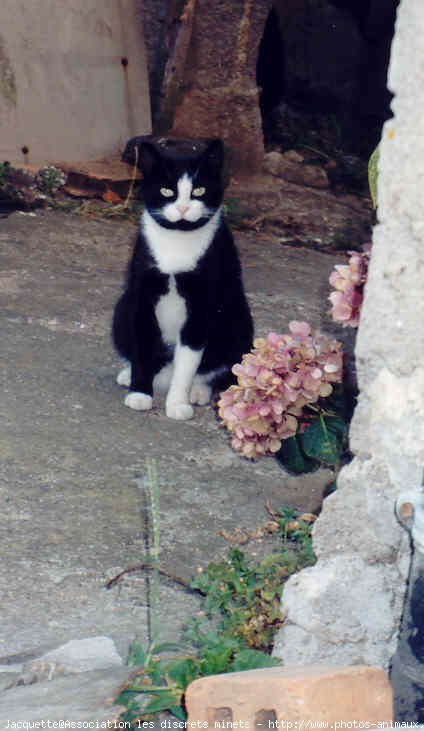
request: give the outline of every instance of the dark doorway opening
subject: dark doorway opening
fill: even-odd
[[[398,0],[276,0],[266,22],[257,62],[257,82],[261,90],[260,104],[266,148],[284,152],[292,148],[306,156],[308,162],[316,162],[327,167],[331,182],[355,190],[366,189],[366,164],[381,135],[382,125],[391,115],[390,104],[392,97],[386,86],[387,73]]]

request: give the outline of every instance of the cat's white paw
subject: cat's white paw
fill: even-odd
[[[198,405],[205,405],[210,402],[212,390],[210,386],[205,383],[194,383],[191,389],[190,394],[190,403]]]
[[[166,415],[170,418],[177,420],[188,420],[192,418],[194,414],[194,409],[190,404],[184,403],[179,403],[171,402],[166,404]]]
[[[135,410],[146,411],[151,409],[153,401],[150,395],[139,392],[130,392],[126,397],[124,401],[125,405]]]
[[[129,387],[131,383],[131,368],[132,367],[128,366],[122,369],[118,374],[116,380],[117,384],[124,387]]]

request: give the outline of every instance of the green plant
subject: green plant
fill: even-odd
[[[348,455],[348,430],[351,417],[351,404],[343,384],[335,384],[331,395],[319,401],[314,407],[310,404],[309,415],[305,412],[306,419],[295,438],[301,454],[306,462],[307,468],[299,471],[304,472],[313,471],[323,464],[328,467],[333,467],[337,473],[340,464]],[[299,474],[297,468],[289,460],[285,462],[281,455],[277,453],[277,457],[289,471]]]
[[[368,167],[368,177],[369,187],[374,208],[377,208],[378,204],[378,168],[380,153],[380,143],[373,152],[369,160]]]
[[[188,635],[199,643],[202,636],[207,640],[210,623],[216,624],[220,636],[230,638],[239,642],[239,648],[248,647],[268,653],[272,647],[273,635],[282,622],[280,611],[280,601],[283,582],[294,569],[282,553],[273,554],[265,557],[257,566],[252,565],[240,550],[235,548],[230,550],[228,557],[225,561],[210,564],[193,580],[192,587],[196,589],[205,597],[204,606],[205,619],[191,623],[191,630],[196,626],[198,635]]]
[[[281,541],[280,551],[264,557],[256,566],[238,549],[231,549],[226,560],[210,563],[203,569],[199,569],[196,577],[191,583],[191,589],[204,597],[202,611],[188,622],[183,638],[183,643],[160,643],[157,615],[160,537],[160,501],[158,477],[155,462],[148,462],[146,482],[150,516],[150,537],[147,541],[148,561],[144,562],[152,571],[149,607],[149,644],[145,650],[138,640],[132,646],[128,663],[139,668],[133,683],[122,691],[116,701],[127,708],[120,719],[131,723],[163,711],[168,711],[181,720],[185,719],[184,697],[187,686],[196,678],[214,674],[273,666],[280,662],[268,654],[272,648],[274,634],[283,621],[280,611],[280,604],[283,582],[295,571],[314,562],[310,523],[300,520],[297,511],[286,508],[272,514],[278,521],[278,535]],[[161,656],[170,652],[185,653],[170,658]]]
[[[52,165],[48,165],[40,169],[37,174],[35,180],[37,187],[43,192],[51,196],[66,183],[66,174],[60,169]]]
[[[218,563],[212,562],[199,572],[191,586],[204,596],[203,616],[190,622],[186,638],[199,648],[214,642],[216,638],[225,638],[238,643],[239,651],[244,647],[267,653],[272,650],[274,634],[284,621],[279,610],[283,585],[290,575],[315,562],[312,546],[311,524],[301,519],[298,511],[290,508],[282,508],[273,514],[278,526],[278,536],[281,543],[279,551],[265,556],[257,565],[247,559],[242,551],[236,548],[230,550],[227,559]]]
[[[342,380],[343,357],[341,344],[317,332],[312,331],[307,322],[289,322],[289,333],[282,335],[271,332],[267,337],[255,340],[253,350],[243,356],[241,364],[234,365],[232,371],[237,377],[237,383],[221,393],[218,408],[219,417],[232,436],[230,445],[247,458],[256,460],[265,455],[277,454],[281,462],[293,463],[293,472],[308,471],[321,462],[327,464],[336,464],[339,459],[342,443],[340,436],[344,428],[334,412],[327,405],[328,399]],[[311,458],[316,464],[311,463],[307,458]]]
[[[140,682],[136,687],[124,689],[117,701],[128,707],[122,718],[126,721],[134,721],[140,716],[140,712],[147,713],[168,710],[179,718],[186,718],[181,706],[182,697],[185,687],[169,662],[165,665],[158,657],[161,653],[183,649],[176,643],[159,643],[159,630],[157,612],[159,580],[160,524],[160,496],[156,462],[148,460],[146,464],[146,488],[149,506],[151,534],[145,536],[149,556],[146,562],[152,568],[152,578],[149,582],[149,602],[148,625],[149,643],[146,651],[138,640],[133,643],[128,660],[129,665],[140,666]],[[144,692],[144,699],[140,699]]]
[[[296,545],[296,566],[294,571],[298,571],[301,569],[314,564],[316,560],[313,550],[311,533],[312,527],[310,520],[302,519],[302,515],[297,511],[288,507],[280,509],[277,514],[279,522],[279,529],[283,544],[283,552],[290,550],[289,546]]]
[[[277,537],[281,543],[279,551],[267,556],[256,566],[238,549],[231,549],[226,560],[211,563],[199,571],[190,588],[204,596],[203,607],[196,617],[189,620],[181,643],[159,643],[157,631],[153,630],[154,637],[146,651],[137,640],[130,651],[129,664],[139,668],[132,684],[122,691],[116,702],[127,707],[120,720],[132,723],[148,718],[153,714],[168,711],[181,720],[185,719],[184,695],[187,687],[194,679],[214,674],[275,666],[280,662],[268,654],[272,648],[274,634],[284,621],[279,610],[283,583],[290,575],[315,561],[312,548],[310,523],[301,519],[297,511],[287,508],[272,513],[278,526]],[[153,527],[152,566],[156,568],[158,581],[159,523],[159,499],[156,469],[148,466],[148,489],[151,509],[156,521],[156,528]],[[162,655],[171,651],[183,653],[171,658]],[[153,592],[151,608],[156,615],[156,600]]]
[[[242,209],[239,201],[235,198],[231,197],[227,197],[224,202],[223,206],[223,210],[226,217],[230,226],[237,228],[240,227],[244,219],[248,217],[248,213]]]
[[[172,643],[151,644],[148,650],[144,650],[140,642],[136,640],[131,649],[128,664],[139,668],[136,678],[131,686],[124,689],[116,700],[117,704],[126,706],[126,710],[121,717],[122,721],[133,722],[148,714],[164,711],[168,711],[180,719],[184,719],[183,696],[187,685],[191,682],[189,658],[184,658],[186,664],[173,667],[172,661],[162,661],[159,656],[162,652],[182,649],[181,647]]]
[[[152,566],[152,580],[150,585],[149,618],[150,641],[151,647],[155,647],[159,636],[159,629],[157,623],[157,610],[159,579],[159,561],[160,539],[160,504],[159,487],[156,463],[149,460],[147,463],[147,488],[150,506],[152,533],[152,544],[150,547],[150,558]],[[150,655],[152,654],[152,649],[149,649]]]
[[[331,410],[331,406],[326,403],[325,407],[321,404],[313,408],[309,406],[310,414],[305,414],[306,418],[303,422],[302,427],[294,436],[282,441],[281,448],[276,454],[278,461],[290,472],[297,474],[312,472],[322,465],[337,467],[347,449],[347,423],[337,410]]]
[[[121,720],[133,722],[150,714],[167,710],[179,719],[185,719],[184,696],[186,688],[194,679],[214,674],[266,667],[277,665],[279,661],[254,646],[259,641],[270,644],[273,633],[282,623],[279,606],[283,578],[288,576],[282,557],[266,557],[256,572],[248,563],[241,552],[236,549],[230,552],[228,561],[209,565],[192,583],[192,588],[205,596],[203,616],[189,619],[182,643],[152,643],[146,652],[138,641],[133,644],[128,664],[139,666],[138,676],[131,686],[122,691],[116,702],[127,707]],[[165,652],[183,650],[185,655],[172,658],[162,659],[158,656]],[[244,632],[245,621],[249,628]]]
[[[138,221],[143,209],[143,205],[140,201],[132,199],[126,207],[123,203],[113,204],[101,201],[84,200],[83,202],[69,201],[61,201],[54,199],[48,204],[55,209],[89,218],[110,219],[135,223]]]
[[[11,174],[12,168],[9,162],[5,161],[6,162],[0,163],[0,188],[3,188],[7,186]]]

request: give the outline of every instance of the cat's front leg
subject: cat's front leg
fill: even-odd
[[[142,411],[152,410],[153,401],[153,390],[154,364],[152,356],[153,346],[154,340],[153,333],[150,329],[148,333],[150,341],[148,345],[144,339],[134,337],[129,371],[128,375],[130,376],[129,391],[124,401],[125,405],[135,410]]]
[[[141,392],[132,391],[127,394],[124,401],[125,405],[135,410],[143,411],[152,410],[153,401],[152,396]]]
[[[130,370],[131,376],[130,390],[124,401],[125,405],[135,410],[144,411],[151,410],[153,403],[153,374],[146,364],[142,366],[137,362],[132,362]]]
[[[130,375],[129,391],[124,401],[125,405],[135,410],[144,411],[152,409],[153,401],[153,381],[156,370],[158,335],[158,326],[154,316],[153,308],[150,300],[143,295],[145,290],[141,289],[138,301],[131,314],[131,343],[129,377]]]
[[[194,377],[200,364],[203,353],[203,349],[194,349],[187,345],[182,345],[179,341],[175,347],[174,360],[174,368],[171,382],[166,401],[166,413],[168,417],[178,420],[187,420],[193,417],[194,413],[194,409],[190,404],[190,392],[193,382]]]
[[[124,400],[125,405],[135,410],[139,410],[143,411],[152,409],[152,398],[149,394],[134,390],[127,394]],[[129,388],[131,385],[131,374],[132,370],[131,366],[127,366],[119,372],[117,379],[117,384]]]

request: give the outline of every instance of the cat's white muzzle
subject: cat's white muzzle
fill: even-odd
[[[186,204],[181,204],[176,201],[166,205],[163,210],[163,215],[169,222],[174,223],[183,220],[193,223],[197,222],[200,219],[208,215],[208,210],[203,203],[204,202],[192,200]]]
[[[185,173],[177,183],[177,188],[178,192],[176,200],[165,205],[163,209],[163,215],[169,222],[174,223],[184,220],[193,224],[203,217],[208,216],[209,210],[202,201],[192,198],[193,182],[191,178]]]

